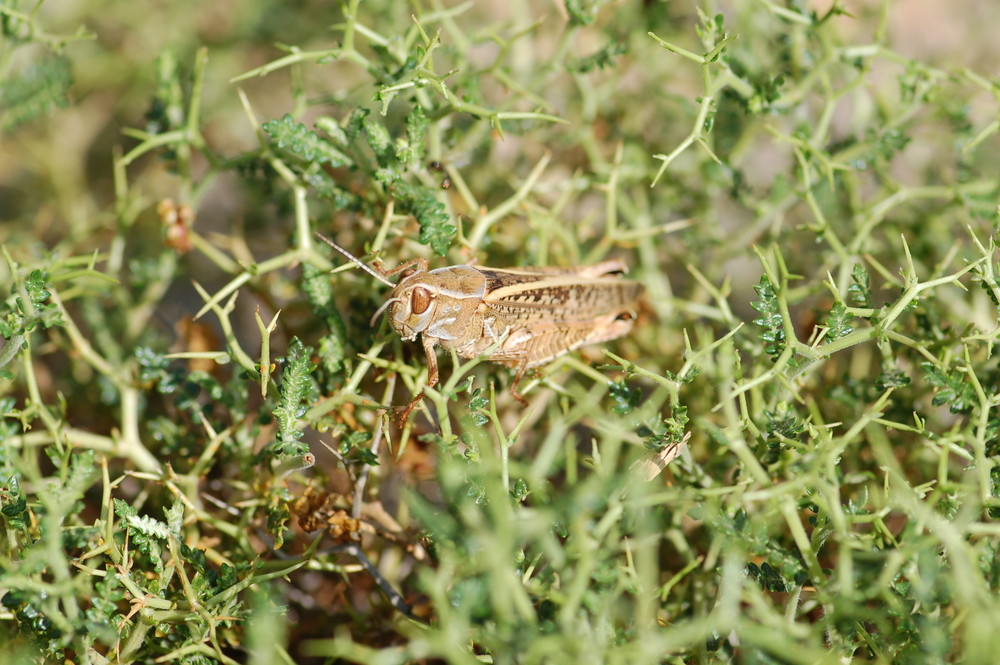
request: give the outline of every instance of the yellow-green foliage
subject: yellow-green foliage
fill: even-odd
[[[0,288],[0,624],[1,660],[94,663],[699,663],[994,663],[1000,615],[997,321],[1000,91],[995,3],[965,0],[921,24],[905,3],[511,2],[102,3],[80,0],[32,3],[0,3]],[[570,354],[524,380],[528,408],[509,396],[510,371],[487,363],[441,357],[442,380],[401,428],[392,413],[423,389],[427,373],[421,348],[368,321],[387,296],[386,287],[315,240],[316,230],[385,269],[422,257],[432,264],[571,265],[622,257],[648,291],[634,334],[601,348]],[[680,455],[650,481],[647,472],[679,449]]]

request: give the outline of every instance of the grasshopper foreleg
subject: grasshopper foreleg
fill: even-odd
[[[437,339],[422,334],[422,344],[425,352],[428,370],[428,376],[424,387],[432,387],[436,386],[439,380],[439,368],[435,348],[437,344]],[[421,402],[425,395],[425,391],[421,390],[398,415],[398,422],[400,425],[405,422],[414,408]]]
[[[510,388],[510,392],[513,397],[522,404],[526,406],[528,405],[528,401],[517,389],[517,388],[527,369],[527,360],[525,359],[519,363],[516,375]]]

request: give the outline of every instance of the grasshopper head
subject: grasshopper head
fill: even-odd
[[[388,301],[390,324],[404,340],[413,341],[421,332],[442,340],[454,339],[462,333],[459,329],[481,302],[485,294],[485,277],[477,270],[468,266],[452,266],[429,271],[418,271],[403,278],[394,288]]]
[[[409,341],[416,339],[417,335],[426,330],[434,319],[435,311],[437,307],[437,295],[436,291],[421,283],[406,284],[404,279],[393,291],[389,303],[389,315],[390,323],[403,339]]]

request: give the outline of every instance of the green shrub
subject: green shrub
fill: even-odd
[[[724,13],[705,2],[694,13],[676,3],[570,2],[557,6],[371,2],[160,6],[79,1],[50,6],[1,5],[0,213],[4,263],[0,359],[0,632],[10,658],[26,662],[692,663],[993,662],[1000,610],[997,321],[998,85],[991,77],[989,20],[972,27],[960,53],[914,58],[892,36],[902,8],[812,11],[802,3],[741,3]],[[420,348],[368,319],[388,297],[385,287],[315,239],[316,230],[387,269],[421,257],[433,265],[579,265],[620,256],[648,291],[634,334],[605,346],[565,356],[524,380],[527,408],[512,398],[506,368],[441,355],[442,381],[400,427],[392,411],[423,390],[427,364]]]

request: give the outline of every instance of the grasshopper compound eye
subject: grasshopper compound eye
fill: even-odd
[[[412,291],[411,302],[412,312],[415,314],[423,314],[429,307],[433,297],[430,291],[424,288],[417,287]]]

